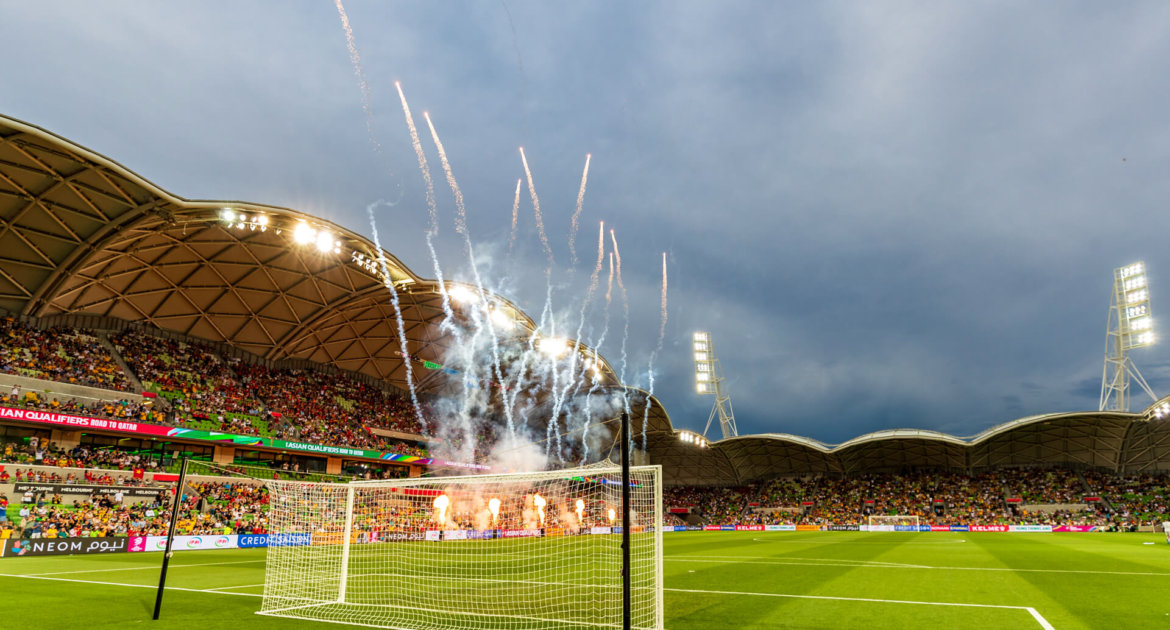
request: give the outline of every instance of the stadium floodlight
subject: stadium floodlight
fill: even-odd
[[[544,337],[539,340],[537,344],[538,350],[551,358],[559,358],[567,353],[570,348],[570,343],[567,339],[561,338],[556,338]]]
[[[512,316],[508,314],[507,310],[503,307],[493,304],[489,309],[489,316],[495,328],[505,331],[509,331],[514,329],[516,325],[515,321]]]
[[[466,286],[458,285],[453,285],[448,288],[448,296],[454,301],[460,304],[473,304],[478,302],[478,297],[475,292]]]
[[[294,242],[301,245],[306,245],[315,241],[316,239],[316,231],[305,222],[303,221],[299,221],[294,228],[293,233]]]
[[[342,484],[269,480],[268,551],[260,614],[381,628],[444,630],[559,630],[571,628],[623,628],[624,616],[632,629],[657,630],[663,629],[662,487],[660,466],[615,467],[603,466],[541,472],[365,481]]]
[[[1129,411],[1131,378],[1156,402],[1157,398],[1129,356],[1129,350],[1149,346],[1157,342],[1150,307],[1149,281],[1146,267],[1142,261],[1114,269],[1114,288],[1107,323],[1105,358],[1099,406],[1100,411]]]
[[[708,440],[704,437],[698,434],[686,430],[678,431],[680,441],[695,445],[701,448],[707,448],[709,444]]]
[[[230,208],[223,208],[220,213],[220,217],[226,222],[230,224],[235,221],[235,212]]]
[[[1170,417],[1170,402],[1163,402],[1160,404],[1155,406],[1150,413],[1153,418],[1160,419]]]
[[[702,435],[706,436],[715,417],[718,416],[723,438],[736,437],[738,433],[734,418],[730,397],[726,390],[726,386],[710,333],[702,331],[693,332],[692,346],[695,368],[694,374],[695,378],[696,392],[701,395],[712,394],[716,397]]]

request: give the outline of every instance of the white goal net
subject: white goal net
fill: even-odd
[[[915,515],[872,515],[868,517],[868,526],[867,531],[878,532],[911,531],[918,531],[919,524],[919,517]]]
[[[261,614],[406,630],[510,630],[621,627],[623,615],[621,469],[593,467],[549,472],[431,478],[339,484],[270,481],[269,544]],[[661,469],[657,466],[631,467],[631,627],[658,630],[663,628],[661,566]]]

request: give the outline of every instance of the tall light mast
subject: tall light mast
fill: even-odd
[[[1144,263],[1137,262],[1114,270],[1114,289],[1108,316],[1105,355],[1099,410],[1128,412],[1130,401],[1130,378],[1155,401],[1158,400],[1128,355],[1129,350],[1152,345],[1155,341],[1150,306],[1148,280]]]
[[[723,438],[737,437],[738,433],[729,394],[726,389],[726,385],[710,334],[706,332],[694,332],[693,337],[693,344],[695,368],[696,392],[702,395],[715,395],[715,400],[702,436],[706,437],[714,418],[718,416]]]

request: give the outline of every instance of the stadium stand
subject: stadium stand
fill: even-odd
[[[0,318],[0,371],[40,379],[80,384],[118,391],[130,391],[130,385],[124,373],[96,336],[86,331],[56,327],[41,330],[24,325],[12,317]]]

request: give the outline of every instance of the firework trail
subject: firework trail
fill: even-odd
[[[661,350],[663,345],[668,315],[668,283],[666,253],[662,253],[662,276],[660,329],[655,350],[651,353],[648,366],[649,383],[647,403],[644,411],[643,426],[643,451],[646,451],[648,422],[651,404],[650,399],[654,393],[654,364],[657,355]]]
[[[512,212],[511,231],[508,246],[508,254],[511,254],[517,234],[518,214],[522,181],[522,178],[517,178],[514,201]]]
[[[614,276],[614,257],[611,251],[608,256],[608,264],[609,270],[605,300],[605,306],[602,331],[597,341],[593,346],[595,350],[595,361],[600,362],[599,352],[605,341],[609,329],[610,309]],[[592,397],[600,387],[601,378],[595,375],[592,380],[592,384],[586,396],[586,419],[588,425],[592,425]],[[583,437],[583,455],[581,463],[583,466],[587,460],[588,452],[587,432]]]
[[[466,223],[466,213],[463,195],[458,185],[451,168],[443,145],[439,137],[428,112],[424,111],[424,117],[439,155],[442,167],[449,185],[452,191],[456,205],[457,213],[455,222],[456,232],[464,237],[465,243],[470,249],[470,240]]]
[[[415,411],[423,433],[427,432],[428,428],[414,384],[412,363],[410,357],[403,316],[398,293],[389,272],[383,249],[380,244],[374,213],[374,208],[387,202],[379,200],[367,207],[367,212],[370,220],[373,239],[377,249],[378,261],[382,272],[383,282],[390,293],[396,320],[401,351],[404,361],[408,388]]]
[[[575,249],[575,240],[578,229],[579,222],[579,218],[582,212],[584,197],[586,192],[587,180],[591,158],[591,154],[587,154],[575,211],[571,219],[571,226],[569,240],[569,245],[571,256],[572,265],[577,265],[577,257]]]
[[[398,92],[414,150],[418,160],[420,170],[424,179],[426,191],[426,200],[428,207],[430,222],[429,233],[436,236],[438,232],[438,213],[433,182],[427,159],[423,150],[412,114],[399,81],[395,81],[395,86]]]
[[[610,233],[615,261],[616,277],[621,294],[623,309],[623,336],[620,349],[621,363],[619,380],[622,387],[623,408],[627,414],[631,413],[629,398],[625,384],[628,359],[627,349],[629,325],[629,308],[628,295],[624,286],[621,270],[621,257],[614,231],[611,228]]]
[[[466,221],[466,213],[463,196],[453,172],[443,145],[428,113],[424,112],[424,117],[439,155],[440,161],[457,207],[456,231],[463,236],[465,248],[480,300],[480,308],[486,309],[488,302],[487,297],[475,258],[472,244]],[[476,309],[473,313],[473,322],[476,328],[473,338],[473,345],[483,327],[485,320],[491,343],[492,365],[492,373],[496,383],[503,383],[499,345],[493,321],[489,315],[485,317]],[[505,406],[505,412],[509,434],[514,437],[515,429],[511,407]],[[465,373],[472,373],[469,368]],[[489,399],[491,393],[489,388]]]
[[[425,184],[430,223],[425,239],[431,258],[441,296],[441,301],[445,319],[439,329],[452,331],[458,342],[462,342],[462,334],[458,327],[453,325],[454,315],[451,305],[450,298],[432,239],[438,234],[438,211],[430,169],[410,109],[399,81],[395,81],[395,86],[400,97],[405,119]]]
[[[365,115],[367,129],[371,142],[378,153],[382,154],[382,148],[377,138],[374,125],[369,84],[366,78],[349,19],[341,0],[334,0],[345,33],[347,46],[351,62],[361,90],[361,99],[363,111]]]
[[[582,303],[579,315],[579,321],[574,339],[575,347],[567,372],[565,383],[558,396],[554,391],[554,417],[558,417],[571,388],[574,392],[574,397],[583,382],[576,379],[577,373],[576,367],[579,354],[580,340],[584,326],[586,312],[597,289],[600,271],[604,257],[604,222],[601,222],[599,229],[599,240],[597,261],[590,278],[590,283]]]
[[[549,268],[555,263],[555,259],[546,234],[543,222],[541,210],[538,197],[535,189],[532,176],[523,147],[519,148],[525,173],[527,178],[528,186],[534,209],[534,213],[539,235],[544,249],[549,259]]]

